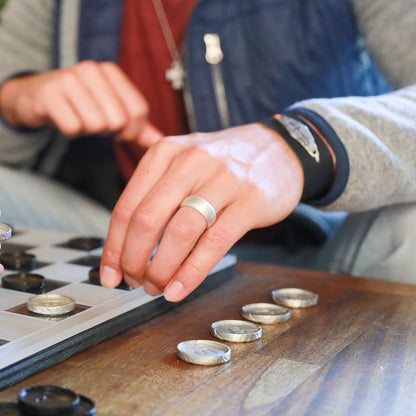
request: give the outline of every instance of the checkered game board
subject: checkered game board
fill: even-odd
[[[36,256],[36,266],[29,272],[42,275],[45,279],[45,292],[56,293],[73,297],[76,301],[75,313],[62,319],[35,316],[26,309],[25,301],[35,294],[0,287],[0,391],[54,364],[170,309],[176,305],[164,301],[163,296],[153,297],[146,294],[141,288],[132,290],[124,289],[108,289],[91,283],[88,276],[91,269],[99,265],[102,247],[89,250],[74,249],[66,243],[79,235],[45,230],[21,228],[16,227],[10,240],[3,242],[0,257],[6,253],[23,252]],[[233,276],[235,271],[236,259],[234,255],[228,254],[220,261],[192,297],[219,285]],[[18,272],[6,268],[3,277]]]

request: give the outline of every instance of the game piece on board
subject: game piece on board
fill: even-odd
[[[0,241],[9,239],[12,235],[12,228],[6,224],[0,223]]]
[[[53,293],[43,294],[34,296],[30,298],[26,301],[26,305],[29,310],[37,314],[49,316],[65,315],[71,312],[75,309],[75,301],[73,298],[59,294]]]
[[[272,296],[275,303],[292,308],[304,308],[316,305],[318,301],[318,295],[310,291],[304,289],[294,288],[280,288],[272,291]]]
[[[4,403],[0,403],[0,415],[3,416],[23,416],[23,414],[20,410],[20,406],[16,403],[8,402],[2,402]]]
[[[71,239],[67,242],[68,247],[80,250],[90,251],[94,249],[102,247],[104,245],[104,241],[102,238],[96,237],[79,237]]]
[[[36,266],[37,261],[36,256],[32,255],[28,253],[20,252],[7,252],[0,255],[0,260],[4,267],[7,269],[18,271],[28,271],[33,270]]]
[[[242,306],[241,313],[244,318],[250,321],[266,324],[273,324],[287,321],[290,317],[291,313],[289,309],[285,307],[279,305],[268,303],[253,303]]]
[[[32,291],[40,292],[45,285],[45,281],[44,276],[33,273],[21,272],[19,273],[11,274],[2,277],[2,287],[4,288],[26,292],[34,292]]]
[[[225,363],[229,361],[231,357],[231,349],[226,345],[215,341],[207,340],[188,340],[190,341],[185,341],[178,344],[176,349],[177,355],[181,360],[194,364],[203,365],[215,365]]]
[[[221,320],[211,324],[211,333],[216,337],[223,340],[234,342],[247,342],[256,340],[262,337],[262,328],[258,325],[254,323],[241,320]]]
[[[98,266],[99,267],[94,267],[89,270],[89,282],[95,285],[101,285],[100,280],[100,267]]]
[[[29,415],[57,415],[61,416],[68,415],[73,415],[75,410],[80,402],[80,397],[71,390],[56,386],[47,386],[31,386],[23,389],[19,392],[18,401],[20,408]]]
[[[79,395],[80,399],[80,402],[72,416],[95,416],[97,411],[95,403],[90,399],[89,398],[82,395]]]

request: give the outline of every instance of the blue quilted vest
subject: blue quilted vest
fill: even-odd
[[[188,26],[184,51],[187,74],[187,99],[190,117],[197,131],[210,131],[263,119],[302,99],[356,95],[375,95],[389,91],[389,87],[368,54],[357,27],[350,0],[201,0],[196,7]],[[80,60],[87,59],[117,61],[122,11],[122,0],[82,1],[78,49]],[[206,34],[214,35],[214,44],[207,43]],[[209,58],[209,53],[214,53],[214,59]],[[58,10],[61,3],[57,0]]]

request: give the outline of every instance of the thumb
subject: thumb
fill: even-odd
[[[164,137],[164,136],[160,130],[159,130],[150,123],[146,123],[141,130],[136,140],[139,145],[147,148],[149,147]]]

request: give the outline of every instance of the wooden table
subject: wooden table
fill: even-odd
[[[416,286],[249,263],[240,263],[235,277],[225,284],[164,314],[54,366],[0,393],[0,401],[15,401],[19,390],[29,385],[50,384],[67,387],[96,401],[99,415],[263,415],[267,414],[290,415],[416,415]],[[283,324],[263,325],[263,338],[249,343],[228,343],[232,350],[231,362],[216,366],[197,366],[178,360],[175,353],[177,343],[190,339],[214,339],[209,332],[210,323],[217,320],[239,318],[240,307],[246,303],[271,301],[271,290],[280,287],[301,287],[319,293],[319,304],[315,307],[293,311],[290,320]]]

